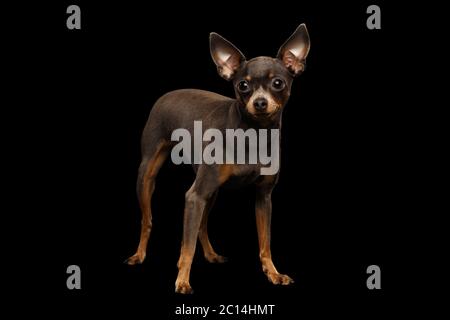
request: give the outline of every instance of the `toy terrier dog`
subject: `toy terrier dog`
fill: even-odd
[[[212,92],[190,89],[172,91],[163,96],[154,104],[143,132],[141,141],[142,159],[138,172],[137,193],[142,214],[140,241],[136,253],[125,261],[131,265],[142,263],[145,259],[147,246],[152,226],[151,200],[155,185],[155,177],[174,146],[171,136],[172,132],[178,128],[184,128],[192,133],[194,129],[194,121],[202,121],[203,128],[214,128],[223,132],[227,129],[279,129],[281,125],[282,111],[290,96],[293,79],[304,71],[306,58],[311,47],[307,27],[302,23],[281,47],[276,58],[261,56],[247,61],[242,53],[231,43],[216,33],[210,33],[210,52],[219,74],[227,80],[232,81],[236,97],[232,99]],[[191,265],[196,248],[197,237],[201,243],[206,260],[213,263],[223,263],[227,259],[217,254],[210,243],[207,230],[208,214],[216,198],[219,187],[227,185],[237,187],[254,183],[256,190],[256,202],[255,206],[260,258],[264,272],[273,284],[288,285],[294,281],[288,276],[279,273],[275,267],[271,255],[270,241],[271,209],[271,193],[278,179],[278,173],[271,175],[261,175],[261,164],[208,164],[203,163],[193,165],[197,177],[185,196],[184,224],[181,251],[178,263],[178,274],[175,285],[176,292],[184,294],[193,292],[189,282]]]

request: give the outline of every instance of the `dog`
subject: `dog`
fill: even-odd
[[[138,172],[137,193],[142,214],[140,241],[136,253],[125,261],[130,265],[140,264],[145,260],[147,244],[152,227],[151,199],[155,188],[155,178],[174,145],[170,134],[178,128],[184,128],[193,133],[194,121],[201,120],[204,128],[215,128],[221,131],[228,129],[279,129],[281,125],[282,112],[290,96],[293,79],[304,71],[306,59],[310,49],[310,40],[306,26],[302,23],[280,48],[276,58],[261,56],[247,61],[243,54],[230,42],[216,33],[210,33],[210,53],[220,76],[233,83],[236,98],[230,98],[211,92],[193,89],[176,90],[165,94],[154,104],[143,132],[141,141],[142,159]],[[270,244],[271,208],[271,194],[280,174],[262,175],[260,171],[262,164],[202,164],[193,165],[197,177],[185,196],[184,224],[181,251],[178,263],[178,274],[175,285],[175,292],[183,294],[194,293],[189,281],[191,266],[198,238],[202,246],[206,260],[213,263],[225,262],[226,258],[217,254],[210,243],[207,230],[208,214],[213,205],[220,187],[229,184],[239,187],[243,185],[254,184],[256,191],[255,206],[260,258],[263,271],[271,283],[285,285],[294,283],[290,277],[278,272],[272,260]]]

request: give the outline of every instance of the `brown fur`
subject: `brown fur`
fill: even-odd
[[[206,91],[191,89],[173,91],[161,97],[153,106],[142,136],[142,159],[138,174],[137,191],[142,215],[140,240],[136,253],[125,261],[131,265],[143,262],[152,225],[151,200],[155,185],[155,177],[169,153],[172,145],[170,141],[173,130],[184,127],[192,135],[194,121],[202,120],[203,130],[213,128],[223,132],[227,129],[281,129],[281,112],[289,98],[293,78],[303,70],[306,56],[309,50],[309,37],[305,26],[301,25],[280,49],[277,58],[259,57],[246,61],[242,53],[228,41],[213,32],[210,37],[211,55],[221,76],[228,80],[232,80],[236,95],[235,99],[230,98]],[[185,294],[193,292],[189,280],[191,267],[198,239],[202,245],[205,258],[210,262],[220,263],[226,260],[213,249],[207,232],[208,216],[217,196],[219,188],[231,180],[235,187],[251,184],[256,185],[256,197],[255,210],[259,247],[259,254],[263,270],[271,283],[285,285],[293,282],[289,276],[281,274],[276,270],[272,260],[270,245],[271,236],[270,229],[272,213],[271,195],[278,178],[278,173],[271,176],[261,176],[261,164],[235,164],[193,165],[196,172],[195,181],[185,195],[183,238],[178,263],[179,270],[175,285],[176,292]],[[239,86],[244,79],[248,82],[247,86]],[[281,84],[274,85],[274,76]]]

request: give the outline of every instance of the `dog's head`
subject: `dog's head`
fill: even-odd
[[[310,47],[309,35],[305,25],[301,24],[282,46],[279,50],[276,58],[260,56],[247,61],[242,53],[232,43],[215,33],[210,34],[210,46],[211,54],[220,75],[224,78],[233,82],[236,96],[244,112],[257,121],[265,121],[269,119],[274,119],[280,114],[290,95],[291,85],[294,77],[299,75],[305,70],[305,63]]]

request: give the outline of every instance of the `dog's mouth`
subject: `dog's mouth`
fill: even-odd
[[[264,111],[246,111],[255,119],[264,120],[271,119],[276,116],[279,112],[281,108],[280,106],[277,106],[274,110],[270,112]]]
[[[272,117],[273,115],[273,113],[262,112],[258,112],[256,113],[252,113],[250,114],[254,117],[252,118],[259,119],[267,119]]]

